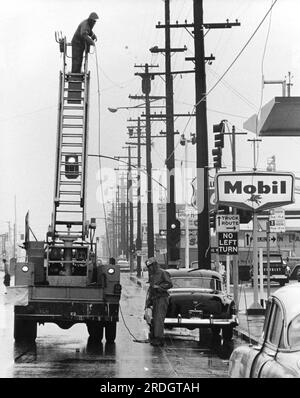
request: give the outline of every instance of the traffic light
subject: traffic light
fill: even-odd
[[[169,228],[169,232],[168,236],[170,245],[175,245],[179,243],[180,243],[181,237],[180,221],[178,219],[174,219],[176,220],[170,224]]]
[[[221,168],[222,148],[224,148],[224,137],[225,123],[226,122],[222,121],[218,124],[213,125],[213,132],[219,134],[215,134],[214,139],[214,147],[215,147],[212,151],[213,159],[214,163],[214,167],[217,169]]]
[[[169,256],[169,260],[174,261],[180,259],[180,245],[181,237],[180,220],[176,219],[168,225],[168,230],[167,237]]]
[[[130,137],[132,137],[134,133],[134,132],[133,128],[129,127],[131,128],[128,128],[128,132]]]
[[[78,155],[66,155],[65,158],[65,174],[66,178],[71,179],[75,179],[79,176],[79,172]]]
[[[221,168],[222,153],[222,149],[219,147],[212,150],[212,151],[214,166],[214,168],[218,169]]]
[[[209,222],[210,228],[216,229],[216,213],[215,211],[211,211],[209,214]]]
[[[180,140],[180,144],[184,146],[186,145],[186,139],[184,134],[181,134]]]

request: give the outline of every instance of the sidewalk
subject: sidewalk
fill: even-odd
[[[264,315],[253,315],[251,316],[247,315],[245,310],[243,310],[238,313],[239,325],[234,329],[234,334],[247,342],[254,344],[257,344],[262,333],[263,324],[264,320]],[[138,277],[133,273],[129,274],[130,280],[140,286],[143,290],[147,291],[148,287],[147,281],[148,279],[148,273],[144,272],[142,276]]]

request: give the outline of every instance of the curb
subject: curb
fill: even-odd
[[[138,277],[134,275],[130,275],[130,280],[134,282],[145,290],[147,291],[148,289],[148,287],[143,279],[142,281],[142,278],[138,278]]]
[[[249,337],[249,333],[242,329],[243,328],[236,327],[233,331],[234,335],[240,338],[246,342],[250,344],[258,345],[257,344],[259,339],[250,335]]]

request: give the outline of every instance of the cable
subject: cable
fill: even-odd
[[[100,156],[99,157],[99,164],[100,182],[102,201],[103,208],[104,214],[105,226],[106,234],[107,246],[109,254],[109,257],[111,257],[111,252],[109,239],[108,228],[106,209],[105,207],[103,190],[102,179],[102,169],[101,160]],[[97,84],[98,112],[98,135],[99,155],[100,155],[100,130],[101,132],[100,125],[100,86],[99,71],[97,54],[96,45],[95,48],[95,56],[96,64],[97,80]]]
[[[272,17],[272,12],[270,12],[269,24],[268,27],[265,43],[262,57],[261,66],[262,82],[261,91],[259,108],[256,117],[256,122],[255,131],[256,137],[258,132],[258,124],[259,116],[261,112],[263,99],[263,93],[264,85],[263,81],[264,77],[264,62],[266,51],[268,40],[270,32]],[[256,168],[258,163],[259,155],[259,146],[257,141],[257,155],[255,167]]]
[[[274,0],[274,1],[270,8],[265,15],[255,30],[245,44],[231,63],[223,73],[217,81],[211,88],[193,107],[197,107],[200,103],[206,99],[208,95],[212,92],[221,81],[224,77],[229,71],[244,51],[261,26],[271,11],[278,0]]]
[[[121,306],[121,304],[119,304],[119,307],[121,315],[124,325],[131,337],[133,337],[133,341],[135,342],[142,343],[148,343],[149,341],[148,339],[140,340],[142,339],[137,339],[130,330],[127,325],[124,318]]]

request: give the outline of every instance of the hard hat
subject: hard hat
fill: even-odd
[[[157,263],[157,261],[155,257],[151,257],[147,260],[146,261],[146,266],[148,267],[153,264],[156,263]]]
[[[94,12],[93,12],[89,15],[88,19],[95,20],[99,19],[98,15]]]

